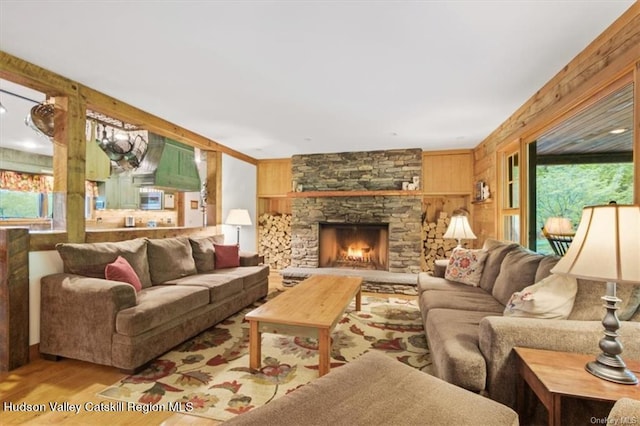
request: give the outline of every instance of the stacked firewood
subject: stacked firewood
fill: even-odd
[[[434,260],[443,259],[447,259],[450,257],[452,250],[456,247],[457,243],[456,239],[443,238],[450,221],[449,215],[445,212],[440,212],[439,216],[435,222],[429,222],[425,219],[423,223],[424,241],[424,251],[426,267],[427,271],[434,271]]]
[[[280,270],[289,266],[291,262],[291,214],[274,214],[266,213],[259,216],[259,253],[265,256],[265,263],[269,264],[270,268],[276,270]]]

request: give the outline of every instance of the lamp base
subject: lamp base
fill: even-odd
[[[599,378],[621,384],[627,384],[631,385],[638,384],[638,378],[630,371],[619,357],[613,357],[613,363],[621,363],[621,365],[613,366],[605,360],[606,363],[601,362],[603,357],[608,358],[612,357],[605,354],[600,354],[595,361],[588,362],[585,367],[588,372]]]

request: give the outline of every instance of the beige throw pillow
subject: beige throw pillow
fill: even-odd
[[[572,310],[577,292],[577,282],[575,278],[570,277],[563,275],[552,274],[544,279],[518,292],[513,293],[504,311],[504,316],[550,319],[567,319]]]
[[[478,286],[484,265],[488,252],[482,249],[475,250],[458,247],[453,250],[445,272],[445,279],[473,286]]]

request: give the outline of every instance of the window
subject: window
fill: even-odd
[[[602,205],[612,201],[622,204],[631,204],[634,198],[633,133],[634,124],[633,115],[634,103],[633,84],[623,79],[596,95],[574,113],[567,115],[537,137],[534,149],[528,151],[535,161],[529,163],[529,176],[534,176],[533,182],[529,181],[530,190],[528,194],[529,222],[534,228],[529,239],[529,248],[542,253],[551,253],[551,247],[540,231],[547,219],[551,217],[561,217],[571,220],[574,232],[580,220],[583,207],[590,205]]]
[[[499,214],[500,216],[498,233],[500,239],[520,243],[521,230],[520,215],[520,164],[519,141],[510,144],[506,151],[501,153],[500,170],[501,179],[500,184],[502,191],[500,195],[500,205]]]

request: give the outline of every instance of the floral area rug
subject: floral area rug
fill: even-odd
[[[317,378],[319,361],[317,341],[313,339],[262,333],[262,368],[255,370],[249,368],[249,325],[243,316],[258,305],[253,305],[186,342],[153,362],[147,369],[136,375],[130,375],[97,395],[144,406],[149,410],[175,410],[178,406],[181,412],[223,421],[272,401]],[[371,350],[381,351],[413,367],[430,373],[431,361],[416,301],[370,297],[362,297],[362,311],[355,312],[353,302],[332,333],[331,368],[337,368]]]

